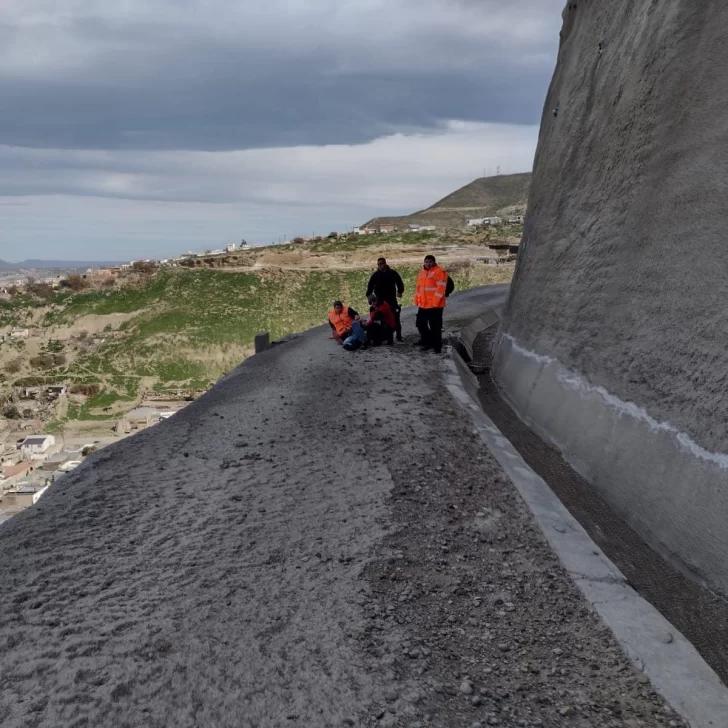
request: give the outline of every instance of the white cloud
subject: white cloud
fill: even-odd
[[[264,244],[280,236],[354,226],[377,214],[397,214],[424,207],[480,174],[530,170],[537,136],[536,125],[555,52],[562,0],[243,0],[0,0],[0,258],[45,257],[135,257],[175,252],[182,247],[203,248],[243,236]]]
[[[376,215],[405,213],[424,207],[483,173],[529,171],[537,138],[537,127],[448,121],[438,132],[394,135],[365,144],[246,150],[234,152],[166,152],[140,153],[112,151],[35,150],[0,147],[0,206],[0,258],[19,258],[17,250],[36,249],[32,257],[59,257],[61,247],[65,257],[123,257],[171,253],[190,246],[201,248],[242,237],[266,244],[279,236],[355,226]],[[25,196],[12,197],[12,190],[22,190]],[[22,206],[3,203],[22,201]]]

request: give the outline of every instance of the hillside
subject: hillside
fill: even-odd
[[[377,217],[361,226],[364,227],[373,224],[393,224],[402,229],[411,224],[426,225],[434,225],[440,228],[461,228],[465,226],[467,219],[472,218],[512,214],[522,215],[526,209],[531,173],[516,174],[479,178],[450,194],[426,209],[404,216]]]
[[[424,252],[434,252],[448,268],[460,290],[483,284],[510,281],[513,265],[492,266],[473,261],[487,252],[488,233],[455,237],[423,233],[312,242],[306,245],[284,245],[248,251],[243,255],[196,260],[194,269],[168,268],[146,276],[130,276],[115,288],[78,292],[57,292],[49,303],[27,295],[0,299],[0,327],[29,326],[30,339],[0,343],[0,390],[54,382],[91,387],[88,398],[76,397],[52,426],[60,429],[67,420],[99,421],[112,420],[139,403],[143,391],[163,393],[179,390],[203,390],[251,354],[253,338],[259,330],[268,330],[274,339],[321,324],[334,298],[341,298],[365,311],[364,289],[378,255],[385,253],[400,271],[407,285],[406,304],[410,303],[415,279]]]

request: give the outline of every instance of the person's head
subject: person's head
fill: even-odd
[[[387,269],[387,263],[385,258],[384,257],[380,257],[377,261],[377,268],[379,271],[383,271]]]
[[[427,271],[436,265],[436,261],[435,256],[431,255],[427,255],[424,259],[424,267]]]
[[[376,306],[378,302],[377,296],[373,293],[367,297],[368,301],[371,306]]]
[[[333,302],[334,311],[338,314],[340,314],[341,313],[343,309],[343,305],[341,301],[337,300]]]

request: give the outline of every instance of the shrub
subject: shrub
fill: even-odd
[[[87,457],[96,451],[96,448],[93,446],[88,446],[84,448],[83,447],[82,454],[83,457]]]
[[[35,296],[44,300],[51,300],[54,296],[54,292],[52,286],[47,283],[37,282],[32,278],[28,278],[27,286],[26,287],[28,292]]]
[[[88,337],[89,333],[87,330],[84,330],[80,331],[77,338],[81,341],[86,340]]]
[[[53,355],[47,354],[44,354],[37,356],[30,359],[30,365],[35,368],[40,369],[48,369],[53,368],[54,364],[54,359]]]
[[[21,368],[22,364],[22,359],[17,358],[5,363],[4,370],[8,373],[14,374],[19,372]]]
[[[101,391],[101,387],[100,383],[79,383],[71,386],[70,389],[70,393],[84,395],[89,397],[94,396]]]
[[[298,236],[296,237],[295,237],[290,241],[294,244],[300,244],[304,243],[304,239],[302,237]]]
[[[67,287],[76,292],[81,291],[89,287],[88,281],[79,274],[72,274],[67,277],[66,282]]]
[[[104,281],[103,286],[107,288],[111,288],[115,287],[116,283],[115,279],[111,278]]]
[[[62,354],[54,354],[52,357],[54,366],[62,366],[67,363],[67,359],[66,355]]]
[[[18,409],[15,405],[10,405],[5,407],[4,407],[2,412],[3,416],[7,419],[20,419],[21,415]]]
[[[135,261],[132,265],[132,271],[139,273],[148,274],[153,273],[156,269],[156,265],[151,262],[139,261]]]

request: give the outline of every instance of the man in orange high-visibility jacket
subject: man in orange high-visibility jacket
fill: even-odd
[[[334,301],[333,308],[329,313],[328,319],[333,333],[333,337],[340,346],[352,333],[353,323],[361,318],[358,313],[350,307],[344,306],[342,302],[338,300]]]
[[[427,349],[432,348],[437,354],[442,351],[442,334],[443,316],[446,300],[454,288],[454,284],[446,272],[438,266],[434,256],[429,255],[424,258],[424,265],[418,276],[414,301],[418,308],[416,323],[421,338],[417,345]]]

